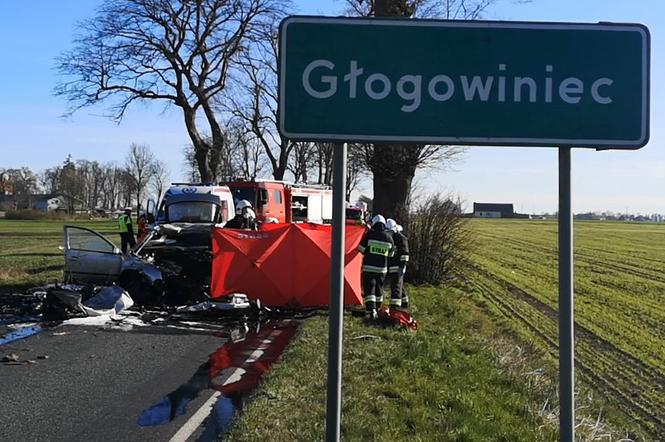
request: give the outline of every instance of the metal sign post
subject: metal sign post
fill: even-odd
[[[571,205],[571,147],[559,147],[559,201],[558,224],[559,260],[559,366],[560,434],[560,440],[564,442],[574,442],[574,437],[575,410],[574,405],[574,356],[573,277],[573,219]]]
[[[331,282],[329,317],[328,365],[327,378],[326,441],[340,441],[341,401],[342,363],[344,276],[345,228],[345,202],[347,170],[346,171],[347,149],[346,143],[335,143],[333,150],[333,202]]]

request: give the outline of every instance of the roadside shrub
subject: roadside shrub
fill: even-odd
[[[463,218],[460,204],[445,196],[438,194],[428,198],[410,215],[406,234],[409,240],[410,259],[405,277],[408,282],[423,284],[439,284],[451,279],[462,270],[468,262],[468,255],[473,243],[473,240],[467,218]]]

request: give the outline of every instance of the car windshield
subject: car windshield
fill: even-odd
[[[168,222],[207,223],[211,223],[215,221],[218,208],[215,204],[206,202],[187,201],[170,204],[167,208],[167,212]]]

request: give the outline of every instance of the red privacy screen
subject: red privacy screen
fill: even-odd
[[[213,228],[212,298],[218,298],[234,293],[245,293],[251,299],[259,299],[264,305],[296,308],[328,306],[330,294],[330,278],[332,229],[330,225],[306,224],[264,224],[259,232],[230,229]],[[344,305],[362,305],[361,285],[360,280],[362,257],[357,248],[365,231],[363,226],[346,225]]]

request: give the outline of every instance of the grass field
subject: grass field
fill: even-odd
[[[517,347],[477,305],[459,290],[423,287],[410,290],[415,303],[412,312],[420,321],[420,329],[415,333],[379,328],[347,315],[345,319],[343,378],[342,439],[350,441],[556,441],[558,432],[556,420],[551,417],[551,407],[543,406],[555,387],[540,369],[540,363],[521,347]],[[270,373],[254,401],[249,404],[228,440],[235,441],[324,441],[325,427],[326,356],[328,326],[326,316],[307,320],[300,335],[283,356],[281,361]]]
[[[606,222],[575,222],[575,280],[576,362],[578,378],[592,385],[613,404],[622,410],[655,440],[665,440],[665,225]],[[478,243],[473,256],[473,270],[468,276],[476,295],[493,311],[506,319],[506,323],[521,336],[552,355],[557,357],[557,222],[516,220],[473,220],[472,225],[476,233]]]
[[[105,234],[111,241],[118,242],[116,225],[114,221],[73,221],[69,222],[48,220],[40,221],[17,221],[0,219],[0,293],[14,291],[49,282],[62,279],[62,270],[64,263],[63,252],[57,248],[63,244],[63,224],[69,224],[87,227]]]

